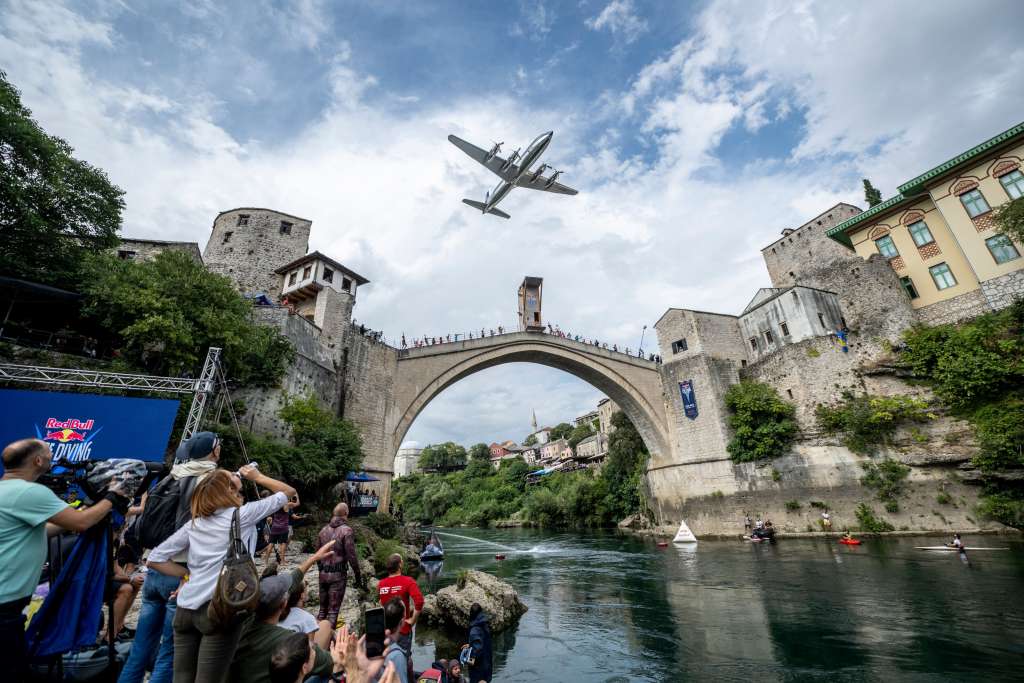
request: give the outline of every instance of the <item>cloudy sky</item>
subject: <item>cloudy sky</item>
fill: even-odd
[[[524,274],[544,276],[544,314],[564,329],[633,348],[668,306],[736,313],[768,278],[758,252],[785,227],[795,227],[840,200],[863,205],[860,179],[868,175],[887,197],[903,181],[1019,121],[1024,111],[1024,3],[1011,0],[904,2],[702,2],[623,0],[464,2],[185,0],[173,2],[0,0],[0,63],[38,119],[127,191],[124,235],[205,242],[215,213],[238,206],[266,206],[314,220],[311,244],[372,280],[360,293],[355,317],[393,338],[515,325],[515,291]],[[520,439],[528,432],[531,409],[544,424],[569,419],[593,406],[601,394],[575,378],[547,368],[516,364],[480,372],[448,390],[422,413],[407,437],[424,442]],[[515,191],[502,205],[511,221],[475,214],[458,200],[481,197],[497,180],[445,141],[450,132],[484,145],[500,139],[512,150],[546,129],[557,131],[545,159],[565,172],[561,180],[581,190],[576,198]]]

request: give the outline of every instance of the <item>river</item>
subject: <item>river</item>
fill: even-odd
[[[969,545],[1009,547],[1009,551],[958,554],[917,551],[914,546],[940,544],[941,539],[921,537],[867,539],[861,547],[846,547],[825,539],[782,539],[773,545],[728,541],[701,541],[696,547],[676,546],[660,549],[649,539],[614,532],[556,533],[527,529],[476,530],[456,529],[442,535],[447,558],[433,590],[453,582],[459,569],[474,568],[492,573],[514,585],[529,608],[516,627],[495,636],[495,681],[622,681],[731,680],[758,681],[807,680],[1021,680],[1024,673],[1024,544],[1018,536],[966,538]],[[456,655],[459,642],[422,625],[418,628],[413,656],[418,670],[435,658]],[[495,553],[506,553],[505,561],[494,560]],[[421,586],[429,592],[426,577],[420,577]]]

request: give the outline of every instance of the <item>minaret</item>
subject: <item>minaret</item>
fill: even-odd
[[[533,409],[532,414],[532,423],[533,432],[535,433],[538,429],[538,425],[536,416],[535,409]]]

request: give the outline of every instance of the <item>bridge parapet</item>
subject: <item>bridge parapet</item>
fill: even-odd
[[[561,346],[579,353],[584,353],[599,358],[621,362],[656,371],[659,363],[638,356],[597,346],[592,343],[588,343],[552,334],[537,332],[507,332],[503,334],[467,339],[399,350],[398,361],[489,349],[525,342],[537,342]]]

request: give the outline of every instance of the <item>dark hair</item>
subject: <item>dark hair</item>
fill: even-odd
[[[402,556],[396,553],[389,556],[386,562],[386,568],[389,573],[393,573],[399,570],[402,564]]]
[[[26,465],[29,460],[38,455],[43,455],[49,450],[49,446],[44,442],[38,439],[21,439],[10,444],[3,450],[2,455],[3,464],[5,469],[18,469]]]
[[[481,605],[478,603],[472,603],[469,613],[469,617],[471,621],[475,619],[483,610]]]
[[[278,564],[274,562],[269,562],[265,567],[263,571],[260,576],[260,580],[270,577],[278,575],[279,571]]]
[[[310,643],[306,634],[292,633],[279,642],[271,656],[269,666],[270,682],[275,683],[295,683],[299,676],[303,666],[309,659]]]
[[[123,566],[127,564],[138,564],[138,553],[133,548],[126,544],[122,544],[116,551],[116,561]]]
[[[394,597],[385,606],[385,629],[395,632],[404,618],[406,613],[405,605],[400,597]]]

